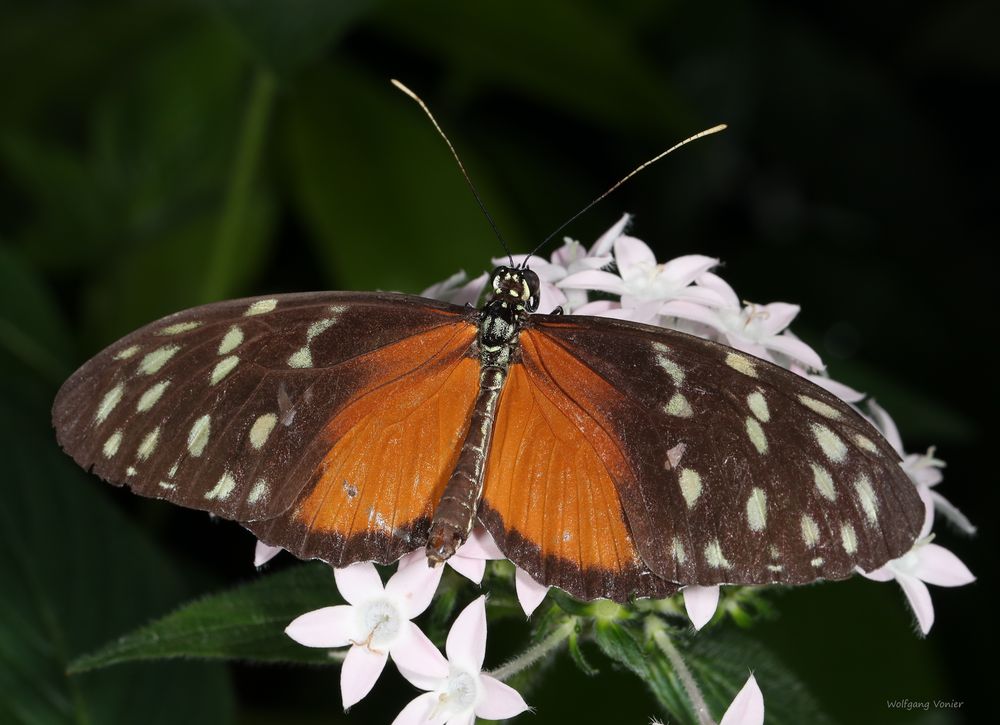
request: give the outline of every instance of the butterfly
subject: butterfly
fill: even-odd
[[[54,402],[53,419],[59,442],[78,464],[117,485],[239,522],[265,543],[340,567],[359,561],[390,563],[421,547],[433,564],[450,558],[480,521],[507,557],[537,580],[582,599],[668,596],[685,585],[804,583],[872,570],[909,551],[920,531],[925,509],[891,446],[865,418],[826,390],[766,360],[681,332],[623,320],[537,312],[540,280],[530,268],[510,265],[493,270],[486,302],[478,309],[396,293],[325,292],[258,297],[200,306],[154,322],[107,347],[66,380]]]

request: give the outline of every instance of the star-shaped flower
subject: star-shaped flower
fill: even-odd
[[[427,691],[410,702],[395,719],[393,725],[473,725],[477,716],[489,720],[499,720],[513,717],[529,708],[517,691],[482,671],[487,633],[485,597],[481,596],[466,607],[455,620],[446,642],[447,659],[435,649],[417,662],[404,664],[397,661],[397,666],[405,678],[419,688]]]
[[[335,648],[351,645],[342,666],[341,687],[343,706],[346,710],[369,693],[383,670],[390,654],[398,667],[420,668],[426,660],[440,654],[431,642],[411,620],[425,610],[430,603],[441,576],[442,568],[402,565],[384,586],[373,564],[364,561],[334,571],[338,589],[348,604],[324,608],[301,615],[287,626],[286,634],[301,644],[312,647]],[[423,558],[423,551],[413,552]]]

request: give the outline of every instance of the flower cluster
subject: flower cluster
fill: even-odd
[[[515,256],[514,264],[525,263],[540,276],[540,313],[560,308],[567,313],[606,316],[668,327],[714,340],[773,362],[812,380],[868,416],[896,449],[927,510],[923,531],[910,552],[874,571],[860,573],[872,580],[899,582],[925,635],[933,624],[933,609],[926,584],[957,587],[975,579],[957,556],[933,542],[932,527],[938,512],[966,534],[975,532],[969,520],[936,491],[944,464],[930,449],[926,454],[906,454],[895,424],[883,408],[851,388],[828,377],[818,353],[787,330],[800,308],[781,302],[758,304],[744,302],[715,271],[718,259],[692,254],[659,264],[647,244],[625,233],[630,220],[627,214],[588,248],[570,238],[548,258]],[[475,718],[506,719],[530,709],[518,692],[501,681],[518,670],[507,666],[490,674],[482,672],[487,632],[486,597],[480,595],[457,616],[447,638],[444,656],[412,620],[428,609],[445,567],[430,568],[422,549],[404,557],[385,585],[372,563],[360,563],[334,571],[338,588],[347,603],[303,614],[288,626],[286,634],[307,647],[348,648],[341,670],[342,705],[347,709],[369,693],[390,658],[407,681],[424,691],[402,710],[395,723],[473,723]],[[486,531],[479,526],[448,563],[459,574],[480,585],[489,560],[505,559]],[[764,697],[752,674],[721,720],[725,725],[763,723]],[[460,304],[476,304],[489,280],[485,274],[470,280],[462,272],[424,291],[424,295]],[[698,631],[716,617],[720,599],[720,587],[688,586],[682,590],[683,605],[694,628]],[[667,635],[659,628],[650,635],[670,661],[700,719],[712,721],[696,683]],[[530,617],[546,597],[547,588],[516,568],[513,587],[525,615]],[[524,657],[532,663],[574,636],[572,620]],[[279,550],[259,544],[255,563],[262,564]]]

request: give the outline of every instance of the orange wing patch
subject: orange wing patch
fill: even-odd
[[[330,537],[341,543],[338,560],[351,560],[353,549],[363,546],[368,556],[387,563],[420,542],[410,543],[428,523],[454,465],[465,435],[478,384],[479,361],[466,356],[475,334],[475,327],[464,324],[458,333],[454,325],[443,327],[378,351],[364,362],[376,369],[395,370],[428,346],[444,347],[425,364],[397,376],[377,375],[388,383],[361,393],[330,421],[326,430],[331,447],[318,468],[318,476],[293,516],[310,537]]]
[[[642,596],[663,596],[676,590],[676,586],[650,574],[639,557],[625,519],[611,471],[622,475],[626,467],[624,458],[606,429],[563,391],[552,378],[568,381],[575,385],[606,384],[591,371],[542,336],[525,331],[520,334],[524,363],[512,365],[500,402],[489,459],[480,517],[505,554],[535,578],[587,599],[606,597],[623,600],[633,593]],[[554,348],[546,351],[545,368],[541,364],[539,346]]]

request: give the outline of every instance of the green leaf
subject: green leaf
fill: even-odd
[[[285,635],[284,628],[297,616],[311,610],[344,603],[337,591],[330,567],[311,562],[268,576],[228,591],[199,599],[74,661],[70,667],[70,672],[83,672],[125,662],[184,657],[320,664],[339,662],[328,650],[302,646]]]
[[[288,74],[313,61],[320,55],[375,6],[374,0],[291,0],[221,0],[218,4],[224,16],[246,40],[261,60],[277,73]]]
[[[0,382],[0,460],[4,460],[0,514],[0,623],[0,723],[80,723],[166,725],[173,723],[225,723],[231,721],[232,696],[225,672],[214,665],[176,663],[67,677],[66,666],[78,654],[143,621],[152,612],[174,605],[182,594],[179,580],[169,564],[111,504],[110,490],[78,470],[57,448],[48,425],[46,412],[12,402],[20,397],[7,378]]]

